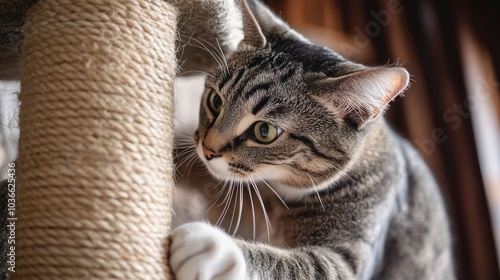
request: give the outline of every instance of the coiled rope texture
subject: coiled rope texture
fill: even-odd
[[[27,15],[23,53],[19,154],[17,168],[18,193],[16,235],[16,272],[10,276],[17,279],[170,279],[167,262],[167,239],[171,219],[172,155],[173,133],[173,83],[175,72],[175,31],[177,11],[166,1],[128,0],[117,1],[95,0],[77,1],[59,0],[40,0],[30,10]]]

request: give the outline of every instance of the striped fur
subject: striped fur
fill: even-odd
[[[254,18],[244,30],[259,41],[254,44],[248,40],[243,40],[238,49],[207,78],[207,89],[202,98],[199,124],[195,137],[195,151],[211,175],[180,177],[179,185],[196,186],[205,200],[207,212],[202,218],[224,229],[225,234],[206,224],[192,223],[174,229],[171,257],[177,264],[173,269],[179,279],[454,279],[450,234],[445,208],[436,183],[422,159],[410,144],[392,131],[381,116],[387,104],[407,86],[408,74],[403,68],[371,68],[348,61],[330,50],[313,45],[288,27],[259,2],[248,1],[249,10],[243,10]],[[260,144],[251,136],[253,125],[259,121],[265,121],[280,128],[283,133],[271,144]],[[215,114],[209,108],[208,98],[215,92],[221,97],[223,105],[220,113]],[[203,144],[220,156],[208,160],[203,156]],[[207,249],[188,255],[198,245]],[[186,169],[182,174],[197,174]],[[244,270],[238,260],[245,260]]]

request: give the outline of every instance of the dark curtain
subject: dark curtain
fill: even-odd
[[[500,19],[499,10],[493,6],[493,1],[475,0],[452,1],[408,0],[267,0],[267,4],[293,27],[314,41],[332,48],[349,59],[369,65],[400,64],[407,68],[412,75],[412,85],[403,98],[398,98],[390,107],[387,117],[395,128],[413,142],[429,164],[441,186],[452,222],[455,249],[457,276],[461,279],[500,279],[498,260],[487,197],[481,173],[471,117],[471,81],[488,88],[488,100],[497,110],[496,118],[500,118],[498,87],[500,60]]]

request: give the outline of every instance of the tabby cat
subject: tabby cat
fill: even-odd
[[[203,203],[193,203],[184,210],[198,210],[201,218],[212,222],[192,222],[180,225],[173,230],[169,255],[170,267],[178,280],[213,279],[431,279],[443,280],[454,278],[449,226],[445,209],[438,187],[425,163],[411,145],[391,130],[382,116],[387,104],[408,86],[409,74],[401,67],[368,67],[348,61],[327,48],[316,46],[291,29],[259,1],[242,2],[244,37],[237,50],[208,77],[200,108],[199,124],[194,137],[194,149],[213,179],[198,179],[200,193],[190,192],[188,198],[202,197],[207,209],[195,208]]]

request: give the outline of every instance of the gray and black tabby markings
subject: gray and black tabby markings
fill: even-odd
[[[313,45],[287,26],[258,1],[248,1],[248,7],[242,3],[245,37],[237,51],[228,57],[227,66],[221,65],[207,80],[207,90],[202,99],[199,125],[195,137],[197,144],[202,143],[222,156],[204,162],[215,177],[222,180],[229,179],[244,185],[259,180],[260,194],[273,228],[272,234],[268,237],[265,218],[256,214],[251,198],[258,207],[256,195],[245,195],[241,216],[243,221],[236,233],[240,238],[235,239],[245,256],[249,279],[455,279],[449,225],[444,205],[437,185],[425,163],[411,145],[392,131],[382,117],[386,104],[408,85],[407,71],[398,67],[368,67],[348,61],[331,50]],[[281,129],[282,133],[270,144],[257,143],[252,135],[255,121],[265,121]],[[207,104],[210,94],[218,94],[223,101],[223,108],[219,115],[212,113]],[[222,215],[223,207],[212,207],[207,217],[214,221]],[[264,179],[284,200],[286,207],[264,183]],[[230,232],[233,218],[220,223]],[[227,174],[221,174],[215,167],[226,166]],[[251,220],[257,218],[256,226],[252,229]],[[229,199],[224,204],[238,203]],[[251,234],[256,229],[257,237]]]

